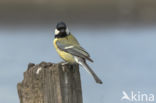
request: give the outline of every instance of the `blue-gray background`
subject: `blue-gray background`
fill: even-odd
[[[139,91],[142,93],[152,94],[156,95],[156,69],[156,31],[156,0],[111,0],[99,1],[101,0],[91,1],[88,0],[84,1],[78,1],[74,2],[71,0],[66,1],[58,0],[48,1],[50,0],[22,0],[1,0],[0,3],[0,103],[19,103],[19,100],[16,87],[17,83],[23,81],[23,72],[27,70],[27,65],[31,62],[37,64],[43,61],[56,63],[62,61],[56,52],[53,46],[54,31],[57,21],[64,20],[69,25],[69,29],[76,37],[84,48],[88,51],[95,62],[93,63],[89,63],[90,65],[103,81],[103,85],[96,84],[91,76],[84,70],[80,68],[83,94],[83,103],[124,103],[128,101],[121,101],[122,91],[126,91],[129,95],[132,90],[136,93]]]
[[[86,71],[81,68],[81,75],[83,94],[83,99],[84,103],[115,103],[113,102],[121,103],[120,99],[122,96],[122,92],[123,90],[128,92],[133,91],[141,91],[141,93],[151,93],[156,94],[156,82],[155,78],[156,58],[156,51],[155,47],[156,41],[156,34],[155,36],[156,31],[155,27],[145,28],[128,28],[124,27],[101,29],[92,30],[79,29],[70,27],[71,31],[78,39],[83,47],[87,49],[91,55],[95,62],[92,64],[90,64],[91,66],[101,78],[103,81],[103,85],[96,84],[93,79]],[[3,103],[11,103],[9,102],[19,103],[16,87],[17,82],[22,81],[23,77],[23,72],[27,70],[27,66],[28,62],[39,63],[42,61],[51,62],[60,62],[61,60],[57,54],[53,46],[52,42],[54,38],[54,35],[51,27],[47,28],[30,29],[26,31],[21,29],[15,30],[16,29],[8,30],[0,30],[0,46],[1,50],[0,59],[0,65],[1,69],[0,76],[0,102]]]

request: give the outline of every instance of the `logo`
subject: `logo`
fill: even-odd
[[[121,97],[121,101],[125,101],[136,102],[154,102],[154,94],[141,93],[140,91],[134,92],[135,91],[131,91],[129,94],[124,91],[122,91],[122,95],[124,96]]]

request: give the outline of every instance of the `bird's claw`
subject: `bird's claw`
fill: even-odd
[[[68,64],[68,62],[62,62],[61,65],[64,66]]]

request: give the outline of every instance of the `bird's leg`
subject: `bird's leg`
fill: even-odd
[[[67,61],[61,63],[63,71],[65,72],[65,70],[66,72],[65,67],[69,62],[65,62]]]
[[[61,65],[64,66],[68,64],[70,62],[65,62],[67,61],[63,62],[62,61]]]

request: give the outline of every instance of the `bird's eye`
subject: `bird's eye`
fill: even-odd
[[[65,29],[63,27],[59,27],[58,30]]]

